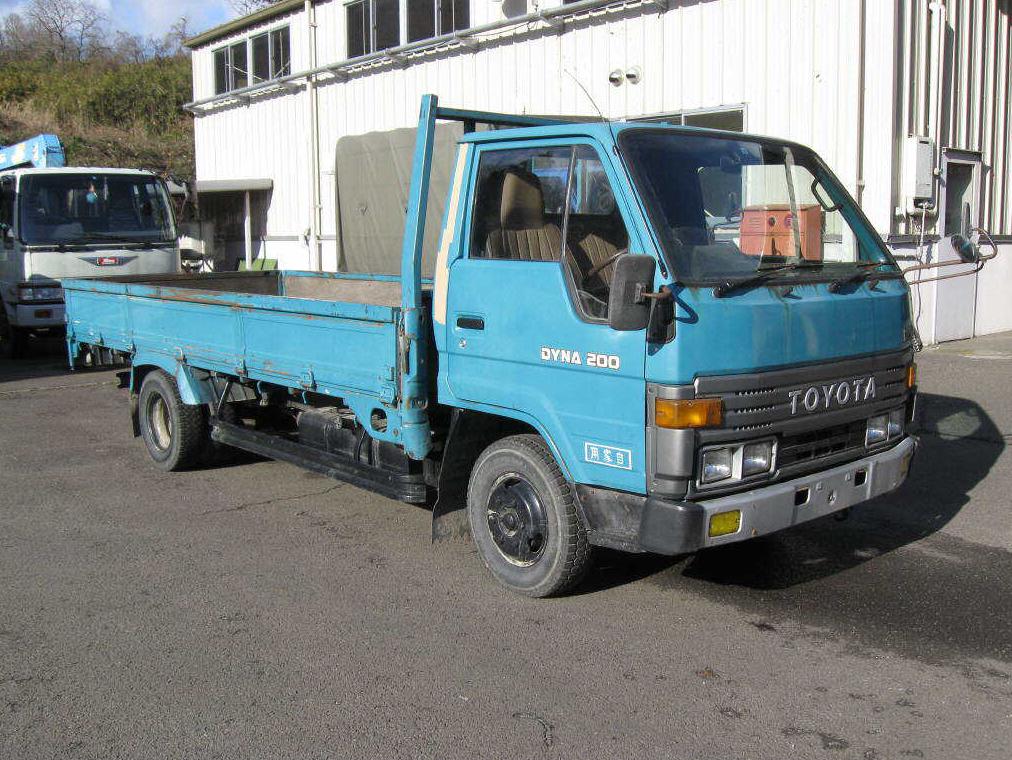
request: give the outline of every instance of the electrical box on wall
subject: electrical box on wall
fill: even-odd
[[[920,136],[908,136],[904,142],[901,191],[909,211],[914,211],[925,203],[931,205],[934,194],[934,161],[935,145],[931,138]]]

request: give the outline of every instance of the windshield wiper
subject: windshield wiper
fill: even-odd
[[[114,234],[96,233],[92,232],[85,235],[83,239],[91,241],[112,242],[119,243],[141,245],[148,248],[154,247],[155,243],[154,241],[138,239]]]
[[[723,297],[737,290],[749,288],[759,284],[781,273],[793,271],[804,268],[821,268],[822,264],[814,263],[793,262],[783,265],[756,269],[756,274],[741,280],[729,280],[714,287],[713,294],[718,298]]]
[[[828,287],[829,291],[834,293],[838,292],[847,285],[860,283],[873,278],[878,274],[869,268],[881,266],[887,262],[858,262],[854,265],[860,270],[857,272],[838,279],[831,282]]]

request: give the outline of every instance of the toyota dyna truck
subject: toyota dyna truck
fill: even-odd
[[[434,95],[422,99],[398,276],[296,271],[270,271],[66,280],[67,342],[71,362],[129,359],[133,425],[156,464],[169,471],[199,465],[224,446],[290,462],[410,503],[432,505],[434,537],[470,533],[487,568],[507,587],[532,597],[571,589],[588,568],[595,546],[676,556],[764,535],[841,511],[896,489],[906,479],[917,442],[908,432],[915,401],[914,333],[906,283],[880,238],[830,169],[807,147],[774,139],[657,124],[578,122],[440,108]],[[463,121],[431,279],[422,276],[424,228],[436,122]]]
[[[42,135],[17,145],[0,149],[0,350],[17,358],[25,351],[29,334],[62,331],[65,323],[64,300],[60,282],[63,278],[113,274],[149,274],[178,272],[180,259],[173,214],[164,182],[152,172],[112,168],[66,167],[63,146],[54,135]]]

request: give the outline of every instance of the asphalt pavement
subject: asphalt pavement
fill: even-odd
[[[466,541],[430,544],[430,513],[275,462],[243,459],[226,467],[169,474],[155,468],[130,430],[126,394],[113,371],[66,372],[58,344],[36,345],[29,360],[0,363],[0,760],[91,758],[771,758],[1006,760],[1012,755],[1012,484],[1012,333],[928,349],[919,355],[922,448],[907,484],[895,494],[860,507],[844,523],[831,518],[766,538],[678,559],[605,553],[585,585],[568,598],[530,601],[498,587]]]

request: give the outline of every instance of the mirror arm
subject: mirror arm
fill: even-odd
[[[673,297],[673,293],[667,285],[662,286],[657,292],[649,292],[644,284],[641,283],[636,285],[636,289],[635,293],[634,302],[638,304],[642,304],[649,300],[658,301],[662,301]]]
[[[955,260],[940,262],[927,262],[903,269],[904,278],[908,273],[932,269],[937,269],[949,266],[974,265],[974,269],[962,272],[912,280],[908,281],[908,285],[912,285],[949,279],[979,272],[987,261],[995,258],[998,254],[997,246],[988,232],[981,227],[974,230],[984,237],[993,251],[988,254],[980,254],[972,261]]]

